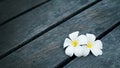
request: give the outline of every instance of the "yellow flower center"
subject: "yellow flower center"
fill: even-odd
[[[92,43],[90,42],[87,43],[87,48],[92,48]]]
[[[78,45],[78,41],[74,40],[72,42],[73,47],[76,47]]]

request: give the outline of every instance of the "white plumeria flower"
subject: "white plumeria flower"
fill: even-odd
[[[79,45],[81,45],[79,35],[78,37],[79,31],[75,31],[77,32],[74,32],[70,34],[69,35],[70,39],[68,38],[65,39],[63,47],[65,47],[63,48],[67,47],[65,51],[66,55],[71,56],[69,57],[73,56],[73,54],[78,57],[82,56],[82,51],[83,53],[82,46]]]
[[[101,49],[103,48],[103,44],[102,44],[101,40],[95,40],[96,38],[94,34],[89,34],[87,33],[86,35],[82,35],[78,38],[82,39],[79,41],[84,45],[82,46],[83,50],[83,54],[82,52],[83,56],[87,56],[89,54],[90,50],[95,56],[102,55],[102,53],[103,53]]]

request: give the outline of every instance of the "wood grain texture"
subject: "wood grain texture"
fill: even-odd
[[[54,0],[50,1],[50,2],[43,5],[42,6],[35,9],[31,11],[26,14],[23,15],[18,18],[15,19],[1,27],[0,28],[0,55],[1,55],[14,48],[21,44],[25,41],[32,38],[34,36],[39,33],[40,33],[45,30],[50,26],[51,26],[61,20],[68,16],[72,13],[73,13],[79,9],[80,9],[84,6],[85,6],[90,3],[96,1],[94,0],[83,0],[85,1],[79,0]]]
[[[119,2],[118,0],[114,1],[110,0],[107,0],[100,2],[92,7],[81,13],[67,21],[53,29],[48,32],[35,40],[31,42],[23,47],[19,49],[13,53],[4,58],[5,59],[0,60],[0,67],[5,68],[52,68],[67,58],[69,57],[65,55],[63,47],[63,43],[65,38],[68,37],[68,34],[74,31],[80,31],[80,34],[85,33],[93,33],[97,36],[110,27],[114,24],[119,21],[120,16],[120,9],[116,9],[117,8],[119,8],[120,6]],[[115,9],[117,10],[113,10],[115,11],[112,10]]]
[[[43,2],[48,1],[46,0],[11,0],[13,1],[9,0],[4,0],[0,1],[0,24],[1,24],[5,21],[23,12],[37,5],[42,3]]]
[[[72,61],[63,68],[120,68],[120,38],[119,40],[120,36],[120,26],[118,27],[111,32],[106,36],[102,38],[103,44],[104,44],[103,49],[103,55],[101,56],[96,57],[91,54],[90,55],[86,57],[76,58],[76,59]]]

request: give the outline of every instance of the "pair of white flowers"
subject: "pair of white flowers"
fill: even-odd
[[[88,34],[88,33],[85,35],[79,35],[78,37],[79,31],[75,31],[77,32],[74,32],[70,34],[69,33],[69,38],[67,38],[65,39],[63,47],[66,48],[65,51],[66,55],[70,56],[70,57],[74,55],[78,57],[85,56],[87,56],[90,52],[91,51],[93,55],[98,56],[98,55],[102,55],[102,53],[103,53],[101,49],[103,48],[103,44],[102,44],[101,40],[95,40],[96,38],[94,34]]]

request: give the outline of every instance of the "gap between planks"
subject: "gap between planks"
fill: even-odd
[[[37,5],[32,7],[27,10],[22,12],[15,16],[14,16],[7,20],[2,23],[0,23],[0,27],[8,23],[12,20],[17,18],[17,17],[21,16],[34,9],[43,5],[44,4],[48,3],[48,2],[52,0],[47,0],[39,4],[37,4]]]

